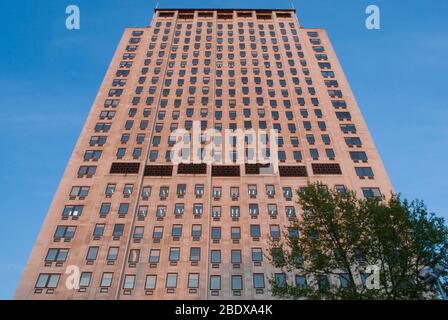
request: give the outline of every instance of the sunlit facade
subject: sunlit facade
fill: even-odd
[[[392,186],[326,32],[322,29],[300,27],[294,10],[157,9],[149,27],[126,29],[107,72],[52,203],[16,293],[16,299],[269,299],[270,278],[288,282],[303,281],[303,275],[283,274],[271,266],[268,260],[269,239],[277,242],[285,228],[301,214],[294,192],[311,182],[320,181],[341,192],[351,188],[367,198],[390,194]],[[198,123],[201,131],[214,128],[220,133],[226,129],[262,130],[277,129],[276,146],[278,169],[275,174],[264,173],[262,164],[247,160],[255,153],[245,137],[244,151],[247,163],[173,163],[172,147],[176,143],[169,134],[181,128],[191,132]],[[79,269],[79,287],[70,285]]]

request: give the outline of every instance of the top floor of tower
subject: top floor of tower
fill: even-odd
[[[185,22],[189,21],[215,23],[223,23],[234,21],[256,25],[258,21],[265,23],[271,21],[283,22],[288,23],[293,23],[299,26],[299,22],[297,18],[295,9],[211,9],[196,9],[180,8],[176,9],[164,8],[155,9],[155,14],[153,18],[152,25],[168,20]]]

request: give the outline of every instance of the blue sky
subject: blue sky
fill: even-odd
[[[0,209],[2,220],[0,226],[0,299],[11,298],[71,153],[123,30],[127,26],[144,26],[149,24],[156,1],[130,0],[76,0],[32,1],[0,1],[0,38],[2,45],[0,56],[2,97],[0,101],[0,141],[2,149],[0,160]],[[448,41],[448,24],[445,19],[448,6],[447,0],[414,0],[410,1],[388,0],[294,0],[301,24],[305,27],[321,27],[327,30],[353,89],[395,189],[410,199],[424,199],[430,210],[448,218],[445,193],[448,189],[448,178],[446,166],[448,155],[448,103],[446,97],[446,85]],[[289,7],[289,1],[217,1],[160,1],[160,7],[181,7],[260,8]],[[369,32],[364,26],[365,9],[369,4],[376,4],[381,8],[382,30]],[[67,31],[65,27],[65,7],[70,4],[79,5],[81,12],[81,31]]]

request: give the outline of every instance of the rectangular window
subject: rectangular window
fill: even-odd
[[[124,229],[124,224],[115,224],[113,231],[113,237],[121,237],[123,235]]]
[[[202,233],[202,225],[192,225],[192,237],[195,238],[201,237]]]
[[[220,207],[217,206],[212,208],[212,217],[216,219],[219,219],[221,216],[221,207]]]
[[[102,203],[100,209],[100,216],[105,216],[109,214],[111,206],[111,203]]]
[[[184,197],[186,193],[186,185],[184,184],[181,184],[177,185],[177,196],[180,197]]]
[[[210,278],[210,290],[221,290],[221,276],[217,275],[211,275]]]
[[[201,204],[194,204],[193,209],[193,213],[195,217],[200,217],[202,215],[203,211],[203,205]]]
[[[188,288],[191,289],[195,289],[199,288],[199,274],[197,273],[190,273],[188,276]]]
[[[135,264],[139,262],[140,253],[140,249],[131,249],[129,253],[128,262],[131,264]]]
[[[204,192],[204,185],[200,184],[202,185],[196,185],[195,188],[195,193],[196,197],[198,197],[199,198],[203,196]]]
[[[116,261],[118,256],[119,248],[117,247],[110,247],[108,251],[107,257],[107,261]]]
[[[248,193],[250,197],[256,197],[257,195],[257,186],[255,185],[249,185],[248,188]]]
[[[221,227],[212,227],[211,232],[211,238],[215,240],[220,239],[221,239]]]
[[[107,272],[103,273],[100,286],[103,287],[110,287],[112,283],[113,277],[113,273],[112,273]]]
[[[160,187],[159,196],[161,200],[162,198],[162,200],[167,198],[169,194],[169,187]]]
[[[123,286],[123,289],[125,289],[129,290],[134,289],[136,277],[135,275],[125,275]]]
[[[295,208],[291,206],[286,206],[288,207],[285,207],[286,216],[290,219],[294,218],[296,217]]]
[[[137,214],[139,218],[145,218],[147,216],[148,212],[148,206],[139,206],[138,210],[138,214]]]
[[[268,204],[268,212],[269,216],[276,218],[274,217],[276,217],[278,213],[277,206],[276,204]]]
[[[270,236],[274,239],[279,239],[281,234],[280,227],[279,225],[271,225],[270,228]]]
[[[172,230],[172,237],[174,237],[178,238],[182,236],[182,225],[173,225]]]
[[[237,187],[231,187],[230,190],[230,195],[232,199],[238,199],[239,195],[239,188]]]
[[[193,247],[191,248],[190,249],[190,261],[192,262],[196,262],[200,261],[200,255],[201,251],[200,247]]]
[[[240,207],[238,206],[232,206],[231,209],[231,217],[232,219],[236,219],[240,217]]]
[[[154,290],[156,288],[157,276],[155,275],[148,275],[146,276],[145,289],[148,290]]]
[[[38,277],[37,282],[36,280],[35,288],[42,289],[46,288],[48,289],[52,289],[57,288],[60,277],[60,274],[40,274]]]
[[[350,152],[350,156],[353,161],[356,162],[367,162],[368,160],[368,158],[365,152],[360,151],[356,151],[354,152]]]
[[[163,236],[163,227],[159,226],[155,226],[153,230],[153,239],[158,240],[160,240]]]
[[[166,288],[170,289],[178,287],[177,286],[177,273],[169,273],[167,274],[166,283]]]
[[[74,235],[76,231],[76,227],[72,226],[57,226],[54,236],[55,239],[58,239],[63,238],[68,240],[74,237]]]
[[[89,247],[86,258],[87,261],[93,261],[97,259],[98,251],[99,251],[99,247]]]
[[[275,195],[275,189],[274,185],[266,185],[266,193],[268,197],[274,197]]]
[[[133,184],[125,184],[123,191],[123,193],[124,197],[128,197],[132,194],[133,190]]]
[[[213,196],[215,199],[219,199],[221,198],[222,190],[221,192],[221,187],[213,187]]]
[[[260,225],[251,225],[250,227],[250,231],[251,237],[255,238],[259,238],[261,235]]]
[[[265,288],[265,283],[264,274],[262,273],[254,273],[253,276],[253,285],[255,289],[261,289]]]
[[[106,197],[111,197],[115,192],[116,188],[116,184],[108,184],[106,187],[105,193]]]
[[[179,203],[175,204],[174,212],[176,217],[177,216],[178,217],[183,215],[185,211],[185,207],[183,203]]]
[[[77,197],[84,198],[88,196],[89,191],[90,187],[84,187],[74,186],[76,187],[72,187],[72,189],[70,193],[70,197],[76,198]]]
[[[150,186],[145,186],[144,188],[143,186],[142,193],[142,197],[144,200],[148,199],[151,195],[152,187]]]
[[[221,262],[221,250],[212,250],[211,253],[210,258],[210,262],[213,264],[220,264]]]
[[[373,180],[374,176],[372,168],[368,167],[357,167],[355,168],[357,176],[362,179],[368,178]]]
[[[232,290],[236,290],[238,291],[243,289],[243,285],[242,276],[240,275],[232,275],[231,282],[231,286]]]
[[[347,146],[352,147],[356,146],[357,147],[361,147],[362,145],[361,139],[357,137],[347,137],[346,136],[345,141],[347,145]]]
[[[93,236],[96,237],[100,237],[102,236],[104,232],[105,226],[104,224],[96,224],[93,232]]]
[[[123,216],[127,214],[129,209],[129,203],[122,203],[119,205],[119,209],[118,212],[119,216]]]
[[[69,250],[67,249],[58,249],[50,248],[47,253],[45,260],[47,262],[65,262],[67,258]]]
[[[135,226],[134,231],[133,238],[136,239],[142,239],[144,234],[144,227],[142,226]]]
[[[362,191],[365,198],[370,199],[382,199],[382,195],[380,189],[378,188],[362,188]]]
[[[90,272],[83,272],[80,277],[79,286],[82,288],[87,288],[90,284],[92,276],[92,273]]]
[[[262,248],[252,248],[252,261],[255,262],[261,262],[263,258]]]
[[[160,219],[165,217],[166,215],[166,206],[158,206],[156,212],[156,217]]]
[[[151,249],[149,259],[149,263],[154,264],[158,263],[159,261],[160,253],[160,249]]]
[[[303,160],[302,159],[302,155],[300,151],[293,151],[293,154],[294,160],[299,161]]]
[[[176,247],[174,248],[170,248],[169,255],[169,261],[171,262],[175,262],[179,261],[180,257],[180,248]]]
[[[83,209],[84,206],[82,205],[72,205],[68,206],[65,206],[62,214],[63,218],[73,217],[77,217],[81,216]]]
[[[231,227],[231,239],[236,240],[241,238],[241,232],[240,227]]]
[[[241,250],[232,250],[231,253],[231,263],[234,264],[240,264],[242,262],[241,259]]]
[[[250,216],[255,217],[257,217],[259,214],[259,208],[258,204],[249,204],[249,212]]]
[[[283,189],[283,193],[285,200],[289,201],[291,200],[293,195],[292,188],[290,187],[284,187]]]

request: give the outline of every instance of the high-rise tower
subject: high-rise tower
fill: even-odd
[[[294,10],[157,9],[150,27],[126,29],[91,110],[53,201],[16,293],[17,299],[269,299],[269,278],[277,272],[266,259],[269,238],[281,238],[281,230],[302,213],[295,200],[295,191],[311,182],[322,181],[331,188],[356,190],[360,196],[373,197],[390,194],[392,187],[354,97],[325,31],[300,27]],[[181,138],[186,145],[194,140],[185,133],[196,131],[203,133],[212,128],[223,134],[223,138],[211,140],[214,145],[228,141],[244,153],[243,164],[235,160],[242,154],[228,148],[214,155],[216,162],[201,161],[201,152],[186,148],[173,152],[179,141],[169,135],[179,129],[186,129]],[[275,148],[263,147],[263,153],[278,159],[278,167],[274,174],[264,172],[264,165],[256,161],[257,148],[251,145],[258,132],[274,128],[278,131]],[[242,139],[224,137],[225,129],[247,130]],[[184,159],[199,154],[199,161],[184,164],[172,160],[179,156]],[[204,138],[198,144],[202,153],[210,142]],[[72,286],[79,270],[79,289]],[[230,161],[223,161],[229,154]],[[288,275],[291,282],[295,275]]]

